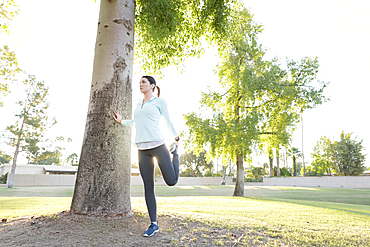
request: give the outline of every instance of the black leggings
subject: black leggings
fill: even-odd
[[[145,198],[147,207],[151,222],[157,222],[156,203],[154,189],[154,163],[153,158],[156,157],[163,178],[167,185],[173,186],[177,183],[179,176],[179,158],[177,153],[177,149],[173,152],[173,156],[172,163],[170,157],[169,152],[165,144],[164,144],[155,148],[146,150],[139,150],[138,154],[139,158],[139,167],[141,176],[143,180],[145,192]]]

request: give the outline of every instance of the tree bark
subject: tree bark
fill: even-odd
[[[293,156],[293,175],[296,176],[297,176],[297,171],[296,162],[296,158],[294,154]]]
[[[115,122],[113,118],[113,110],[121,110],[124,119],[132,119],[132,89],[133,61],[134,29],[135,1],[129,0],[102,0],[101,2],[95,52],[91,90],[84,136],[74,193],[71,208],[73,214],[102,217],[125,217],[131,215],[130,191],[131,159],[131,129]]]
[[[279,153],[279,148],[276,148],[276,154],[277,168],[277,175],[279,178],[281,174],[280,173],[279,158],[280,158]]]
[[[233,196],[244,196],[244,171],[243,162],[243,158],[242,154],[238,154],[240,155],[237,155],[237,171],[236,182],[234,191]]]
[[[14,155],[12,166],[8,179],[7,186],[7,188],[13,188],[14,179],[16,166],[17,162],[17,157],[19,153],[19,149],[20,145],[21,137],[23,133],[24,124],[25,122],[25,118],[23,118],[22,125],[21,124],[20,134],[19,134],[16,146],[16,149]]]

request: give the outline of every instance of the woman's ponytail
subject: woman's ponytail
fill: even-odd
[[[156,87],[157,91],[157,97],[160,97],[160,89],[157,85]]]

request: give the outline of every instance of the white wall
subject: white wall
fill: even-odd
[[[308,187],[320,187],[343,188],[370,188],[370,176],[349,176],[327,177],[285,177],[263,178],[263,186],[287,186]]]
[[[45,174],[44,168],[43,170],[44,165],[24,165],[18,164],[20,165],[17,165],[15,170],[15,174]],[[0,176],[3,175],[8,172],[10,173],[11,167],[13,165],[9,164],[5,164],[0,166]]]
[[[14,186],[74,186],[76,178],[76,175],[59,175],[37,174],[15,174],[14,181]],[[222,178],[216,177],[213,178],[209,177],[180,177],[177,185],[181,186],[202,185],[221,185]],[[141,176],[131,176],[131,185],[143,185]],[[154,185],[166,185],[162,178],[163,177],[157,177]],[[232,178],[226,178],[226,185],[233,185]]]

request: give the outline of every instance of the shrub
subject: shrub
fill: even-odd
[[[4,174],[5,175],[0,176],[0,184],[6,184],[7,180],[8,172]]]
[[[280,176],[283,177],[287,177],[292,176],[290,171],[284,167],[282,168],[280,168]],[[277,176],[277,169],[275,166],[273,169],[273,175],[276,176]]]

